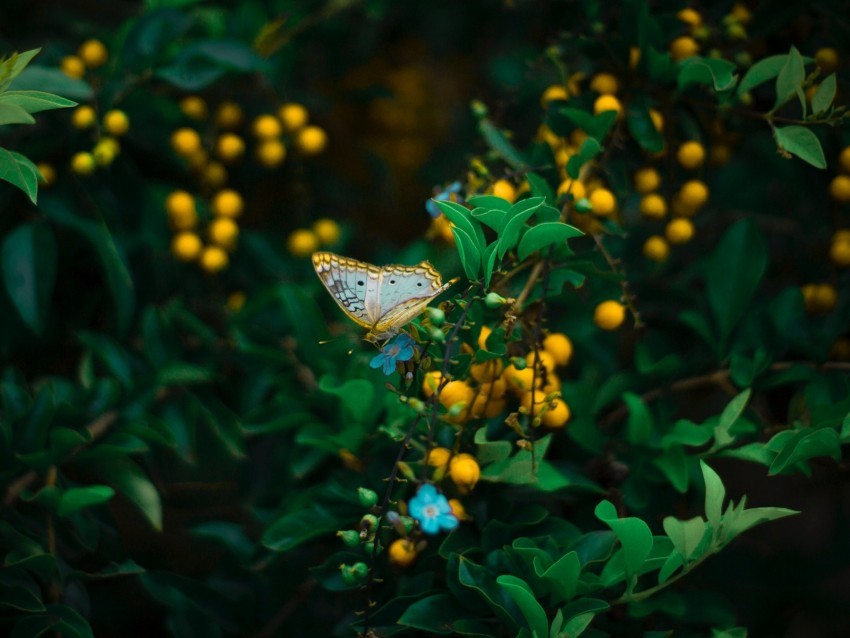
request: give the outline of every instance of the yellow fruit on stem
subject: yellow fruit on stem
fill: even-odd
[[[169,194],[165,201],[165,209],[172,227],[178,230],[188,230],[194,228],[197,224],[198,219],[196,209],[194,197],[188,192],[181,190],[177,190]]]
[[[92,175],[96,168],[96,162],[92,154],[87,152],[79,152],[74,154],[71,160],[71,171],[79,175],[84,176]]]
[[[97,121],[97,116],[94,108],[88,105],[82,105],[73,110],[71,117],[71,123],[74,128],[81,129],[85,129],[95,125]]]
[[[634,183],[635,189],[638,193],[645,194],[655,191],[660,187],[661,181],[660,175],[656,169],[651,167],[645,167],[635,172],[634,179]]]
[[[427,453],[426,458],[427,465],[438,468],[442,468],[446,467],[451,456],[451,451],[444,447],[432,447]]]
[[[399,538],[392,542],[388,550],[389,562],[399,567],[407,567],[414,563],[417,556],[416,547],[411,540]]]
[[[86,67],[84,61],[79,57],[75,55],[68,55],[61,59],[60,66],[61,71],[67,76],[76,79],[81,79],[85,74]]]
[[[829,189],[830,194],[833,199],[841,203],[845,203],[850,202],[850,177],[845,175],[839,175],[834,177],[830,184]]]
[[[705,183],[699,180],[689,180],[682,185],[679,193],[679,197],[683,205],[695,209],[699,209],[707,202],[709,194],[708,188]]]
[[[208,235],[211,242],[227,250],[231,250],[235,247],[239,232],[238,224],[230,218],[224,217],[215,218],[209,225],[208,230]]]
[[[439,394],[438,401],[445,407],[450,409],[457,405],[470,405],[474,396],[474,392],[470,386],[463,380],[453,380],[445,384]]]
[[[218,273],[227,267],[229,263],[229,259],[227,253],[221,248],[217,246],[209,246],[204,248],[200,256],[200,264],[202,269],[211,274]]]
[[[818,50],[815,54],[815,61],[824,75],[831,73],[837,68],[839,60],[838,52],[833,47],[825,47]]]
[[[593,77],[590,83],[590,89],[604,95],[612,95],[618,92],[619,86],[618,82],[615,76],[609,73],[603,73],[599,73]]]
[[[622,106],[619,100],[614,95],[600,95],[595,101],[593,107],[594,113],[597,115],[606,111],[615,111],[619,117],[622,110]]]
[[[270,168],[280,165],[286,159],[286,149],[284,145],[279,139],[267,139],[262,141],[257,148],[256,153],[257,160],[263,165]]]
[[[525,358],[528,367],[533,367],[538,360],[539,360],[541,366],[549,373],[555,372],[556,362],[554,356],[546,350],[538,350],[537,357],[534,351],[530,352]],[[541,371],[538,367],[536,378],[540,378],[541,374]]]
[[[441,371],[429,371],[424,376],[422,390],[424,396],[429,397],[433,395],[439,387],[442,379]]]
[[[98,68],[107,62],[108,58],[108,52],[104,43],[96,39],[88,39],[82,43],[78,49],[78,56],[88,68]]]
[[[668,241],[672,244],[681,244],[686,243],[692,239],[694,234],[694,226],[690,219],[684,218],[678,218],[669,222],[665,229],[665,235]]]
[[[542,108],[546,109],[551,101],[556,100],[566,101],[569,96],[567,89],[561,85],[551,85],[544,90],[541,96],[540,101]]]
[[[449,475],[453,482],[459,487],[469,490],[473,488],[480,478],[481,474],[480,466],[475,458],[469,454],[464,454],[455,455],[451,460],[449,467]]]
[[[239,136],[233,133],[225,133],[220,136],[216,142],[216,152],[221,159],[226,162],[233,162],[239,159],[244,154],[245,148],[244,140]]]
[[[662,237],[658,235],[653,235],[646,240],[643,247],[643,253],[647,258],[657,262],[661,262],[667,259],[669,255],[669,246],[666,240]]]
[[[243,213],[244,204],[242,196],[236,191],[232,189],[227,189],[217,192],[211,203],[211,208],[214,215],[222,217],[233,218],[239,217]]]
[[[181,261],[188,262],[196,260],[201,254],[203,247],[201,239],[194,232],[180,232],[174,236],[171,245],[172,254]]]
[[[667,205],[663,197],[655,193],[650,193],[642,197],[639,206],[640,213],[646,218],[655,220],[662,219],[667,215]]]
[[[302,105],[298,103],[286,103],[281,106],[278,111],[278,115],[283,125],[284,129],[288,132],[294,131],[306,125],[308,121],[309,115],[307,109]]]
[[[839,155],[839,162],[841,169],[845,172],[850,173],[850,146],[848,146],[843,149]]]
[[[174,131],[171,136],[171,144],[176,153],[182,157],[186,158],[202,150],[201,147],[201,138],[197,131],[191,128],[183,127]]]
[[[299,229],[292,232],[287,239],[287,247],[290,253],[296,257],[301,258],[309,256],[319,248],[319,239],[313,231],[306,229]]]
[[[837,266],[843,268],[850,267],[850,239],[842,239],[838,240],[834,240],[830,248],[830,260]]]
[[[691,36],[681,36],[674,39],[670,45],[670,56],[673,61],[680,61],[695,56],[699,53],[699,44]]]
[[[504,199],[512,204],[516,199],[516,190],[513,184],[507,180],[503,179],[499,179],[492,184],[492,194],[497,197]]]
[[[571,415],[568,405],[560,398],[556,398],[549,407],[541,416],[542,425],[552,428],[561,428],[567,423]]]
[[[681,145],[677,153],[677,159],[681,166],[688,169],[695,169],[703,164],[705,157],[705,150],[701,143],[694,141],[688,141]]]
[[[256,137],[263,139],[274,138],[278,136],[282,133],[282,126],[278,118],[270,114],[263,114],[254,119],[253,125],[253,132]]]
[[[571,341],[564,333],[551,333],[543,339],[543,347],[554,359],[557,366],[562,367],[567,366],[572,356],[573,346]]]
[[[295,138],[295,143],[299,151],[307,155],[315,155],[321,153],[325,148],[327,144],[327,133],[321,128],[314,125],[302,127],[298,132]]]
[[[610,190],[603,188],[597,188],[590,194],[589,198],[592,208],[593,213],[599,216],[608,216],[614,213],[616,209],[616,199]]]
[[[595,309],[594,314],[594,323],[600,328],[604,330],[615,330],[621,326],[625,318],[625,306],[619,302],[614,300],[608,300],[600,303]]]
[[[179,104],[180,109],[183,114],[192,119],[201,120],[207,118],[207,105],[203,98],[193,95],[183,97]]]
[[[119,137],[124,135],[129,131],[130,123],[128,116],[121,110],[114,109],[107,112],[103,118],[103,125],[105,130],[111,135]]]

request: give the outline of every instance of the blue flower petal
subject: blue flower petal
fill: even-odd
[[[418,519],[420,524],[421,529],[427,534],[437,534],[440,530],[440,526],[437,518],[426,518],[424,519]]]
[[[408,514],[413,518],[418,520],[423,518],[424,510],[425,505],[415,498],[412,498],[408,503]]]
[[[416,498],[420,500],[425,505],[433,503],[438,495],[436,487],[429,483],[424,483],[419,489],[417,493]]]
[[[442,514],[435,518],[436,522],[437,522],[439,527],[445,530],[449,531],[454,529],[459,526],[459,521],[455,515],[451,514]]]
[[[394,358],[390,357],[386,357],[383,363],[383,373],[386,375],[391,375],[395,371],[396,367],[396,362]]]
[[[370,362],[370,368],[376,369],[383,366],[386,358],[383,353],[379,353],[372,358]]]

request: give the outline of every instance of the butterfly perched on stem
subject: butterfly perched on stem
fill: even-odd
[[[439,273],[430,262],[424,261],[415,266],[391,265],[380,267],[329,252],[317,252],[312,255],[313,265],[318,276],[328,291],[351,320],[368,330],[365,340],[376,342],[393,337],[408,323],[421,313],[431,301],[459,279],[457,278],[443,284]]]

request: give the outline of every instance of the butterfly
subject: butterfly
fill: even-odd
[[[431,301],[459,279],[456,278],[442,285],[440,274],[429,261],[424,261],[415,266],[391,265],[380,267],[329,252],[317,252],[312,255],[313,265],[318,276],[326,288],[349,318],[359,325],[369,330],[365,339],[374,343],[392,337],[424,310]]]

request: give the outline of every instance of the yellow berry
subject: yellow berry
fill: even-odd
[[[850,267],[850,239],[842,239],[844,240],[834,241],[831,246],[829,255],[831,260],[836,266],[844,268]]]
[[[506,200],[511,203],[515,202],[516,196],[516,190],[512,183],[504,179],[500,179],[492,184],[492,191],[493,195]]]
[[[309,256],[319,248],[319,240],[313,231],[306,229],[299,229],[292,232],[287,239],[287,247],[289,251],[293,256],[301,258]]]
[[[108,59],[108,52],[106,47],[100,40],[94,39],[89,39],[82,43],[78,50],[79,57],[88,68],[97,68],[105,64]]]
[[[672,198],[672,206],[671,206],[673,215],[677,217],[690,217],[694,215],[698,212],[698,209],[688,205],[682,200],[679,192]]]
[[[561,428],[567,423],[571,415],[569,408],[565,402],[561,398],[556,398],[551,404],[549,408],[541,416],[541,421],[544,426],[552,428]]]
[[[557,366],[562,367],[567,365],[571,359],[573,348],[571,340],[564,333],[552,333],[544,338],[543,343],[544,348],[554,359]]]
[[[211,208],[214,215],[229,218],[234,218],[238,217],[242,214],[244,206],[242,196],[236,191],[231,189],[227,189],[218,192],[213,198],[211,204]]]
[[[576,150],[573,146],[559,146],[553,153],[556,165],[560,168],[564,168]]]
[[[223,129],[232,129],[236,127],[241,123],[244,116],[242,108],[237,104],[233,102],[224,102],[219,105],[215,115],[215,122],[217,126]]]
[[[188,262],[196,260],[200,255],[203,249],[203,245],[200,238],[194,232],[180,232],[174,236],[171,245],[172,254],[181,261]]]
[[[825,75],[832,72],[837,68],[839,60],[838,52],[833,48],[829,47],[825,47],[818,50],[815,54],[815,61]]]
[[[486,342],[488,338],[492,332],[491,328],[485,325],[482,325],[477,342],[478,348],[486,351]]]
[[[592,208],[593,213],[599,216],[609,216],[616,210],[616,200],[613,194],[610,190],[603,188],[598,188],[590,194],[589,198]]]
[[[221,248],[217,246],[209,246],[204,248],[200,256],[200,265],[202,269],[211,274],[219,272],[227,267],[229,263],[229,259],[227,253]]]
[[[320,218],[313,223],[313,230],[323,245],[328,246],[336,244],[340,240],[341,230],[339,224],[334,220],[326,218]]]
[[[508,386],[516,393],[520,394],[531,389],[535,375],[533,370],[530,368],[519,370],[513,365],[508,365],[504,371],[503,376]]]
[[[699,27],[702,23],[702,17],[699,12],[692,8],[686,8],[679,11],[676,16],[680,21],[692,27]]]
[[[535,356],[535,351],[530,352],[525,358],[528,368],[533,368],[537,360],[539,359],[540,365],[548,373],[553,373],[556,366],[556,362],[554,356],[544,349],[537,352],[539,356]],[[538,368],[536,377],[539,379],[542,371]]]
[[[834,177],[829,186],[829,191],[832,198],[839,202],[844,203],[850,202],[850,177],[843,175],[839,175]]]
[[[686,243],[691,240],[694,234],[694,226],[690,219],[684,218],[678,218],[669,222],[665,229],[665,234],[668,241],[672,244],[681,244]]]
[[[469,454],[460,454],[453,457],[450,462],[449,469],[449,475],[454,483],[460,487],[467,489],[472,489],[479,480],[481,475],[480,466],[474,457]]]
[[[584,185],[581,181],[568,178],[562,181],[557,190],[557,195],[561,196],[568,193],[573,197],[574,201],[585,198],[586,196],[586,189]]]
[[[673,61],[680,61],[697,55],[699,51],[699,46],[694,38],[687,36],[681,36],[674,39],[670,45],[670,56]]]
[[[177,190],[170,193],[165,200],[165,209],[172,226],[178,230],[188,230],[194,228],[197,224],[197,215],[194,197],[188,192],[181,190]]]
[[[226,184],[228,177],[227,170],[221,163],[215,162],[210,162],[204,167],[202,176],[205,183],[213,189],[217,189],[222,187]]]
[[[444,447],[437,446],[430,449],[426,455],[426,461],[428,466],[442,468],[447,465],[451,456],[451,451]]]
[[[699,180],[689,180],[680,188],[679,197],[684,205],[690,208],[697,209],[701,207],[707,202],[709,193],[708,189],[705,183]]]
[[[546,394],[539,390],[534,392],[534,405],[532,409],[532,392],[529,391],[522,394],[519,402],[525,413],[534,416],[540,415],[541,411],[548,409],[549,402],[546,399]]]
[[[639,206],[639,210],[644,217],[655,220],[664,218],[667,213],[667,205],[663,197],[655,193],[650,193],[642,197]]]
[[[210,222],[208,229],[208,235],[211,242],[227,250],[232,250],[235,246],[239,231],[238,225],[231,218],[223,217],[219,217]]]
[[[614,95],[600,95],[595,101],[593,107],[595,115],[607,111],[615,111],[619,117],[622,110],[622,106],[619,100]]]
[[[660,132],[663,131],[664,125],[664,119],[661,113],[656,109],[650,107],[649,112],[650,118],[656,131]]]
[[[453,514],[460,520],[468,520],[469,518],[461,501],[458,499],[453,498],[448,500],[449,505]]]
[[[482,383],[491,381],[499,376],[504,371],[504,363],[499,359],[494,359],[478,364],[473,364],[470,368],[470,376],[477,381]]]
[[[327,145],[327,133],[321,128],[314,125],[306,126],[299,130],[295,138],[295,143],[298,149],[303,153],[307,155],[315,155],[321,153]]]
[[[100,166],[108,166],[113,162],[116,155],[116,149],[119,148],[117,144],[113,138],[105,138],[97,143],[92,151],[92,154],[96,162]]]
[[[599,73],[593,77],[590,83],[590,89],[604,95],[614,95],[618,90],[619,86],[616,77],[608,73]]]
[[[651,167],[647,167],[637,170],[634,176],[634,182],[635,188],[638,193],[644,194],[652,192],[659,188],[661,181],[660,175],[656,169]]]
[[[179,106],[182,113],[191,119],[202,120],[207,117],[207,103],[199,96],[190,95],[185,97],[180,101]]]
[[[96,163],[92,154],[87,152],[79,152],[74,154],[71,160],[71,171],[79,175],[87,176],[92,174],[96,168]]]
[[[49,163],[39,162],[37,166],[41,176],[41,180],[40,180],[44,187],[47,187],[55,183],[57,176],[55,168]]]
[[[237,160],[244,154],[245,148],[244,140],[239,136],[233,133],[225,133],[220,136],[216,142],[216,152],[221,159],[226,162],[232,162]]]
[[[103,122],[104,129],[111,135],[118,137],[126,134],[130,126],[130,122],[128,116],[122,110],[110,110],[104,115]]]
[[[278,111],[278,116],[283,124],[283,126],[287,132],[291,132],[300,128],[307,124],[309,115],[307,109],[302,105],[298,103],[288,103],[282,105]]]
[[[479,388],[479,394],[480,394],[490,399],[499,399],[503,397],[507,390],[507,384],[505,380],[500,378],[496,378],[492,380],[482,383]]]
[[[571,144],[575,146],[576,148],[580,147],[588,136],[587,132],[580,128],[576,128],[571,131],[569,136]]]
[[[564,101],[568,99],[569,95],[565,87],[558,85],[551,85],[544,90],[541,96],[540,101],[541,105],[544,109],[547,108],[549,103],[554,100],[559,100]]]
[[[454,380],[445,384],[440,392],[438,399],[441,404],[447,408],[451,408],[456,405],[461,404],[469,405],[472,401],[474,393],[471,387],[464,380]]]
[[[72,111],[71,120],[72,126],[78,129],[85,129],[95,125],[97,118],[95,110],[91,106],[85,105],[81,105]]]
[[[839,155],[839,163],[842,170],[850,174],[850,146],[848,146],[843,149]]]
[[[600,303],[595,309],[593,321],[598,327],[604,330],[615,330],[622,324],[625,318],[625,306],[619,302],[614,300],[608,300]]]
[[[261,142],[257,148],[256,152],[256,156],[259,162],[263,165],[270,168],[277,166],[283,162],[286,156],[286,149],[283,143],[277,139],[266,139]]]
[[[645,257],[654,261],[659,262],[666,260],[669,254],[669,246],[666,240],[662,237],[658,235],[653,235],[647,239],[643,246],[643,253]]]
[[[416,547],[411,540],[399,538],[392,542],[388,550],[388,556],[390,563],[402,567],[408,567],[414,562],[417,556]]]
[[[635,69],[639,63],[641,58],[641,52],[639,47],[632,46],[629,50],[629,58],[628,63],[630,69]]]
[[[69,77],[76,79],[82,78],[85,74],[85,64],[81,58],[75,55],[70,55],[63,58],[60,63],[60,68],[63,73]]]
[[[837,294],[834,287],[829,284],[821,283],[823,284],[809,284],[802,287],[803,294],[807,312],[814,314],[822,314],[827,313],[834,309],[837,299]]]
[[[752,13],[743,3],[735,3],[729,15],[737,21],[743,24],[746,24],[750,22],[752,18]]]
[[[705,158],[705,150],[701,143],[694,141],[689,141],[682,144],[678,150],[677,155],[677,159],[681,166],[687,169],[695,169],[702,165]]]
[[[442,374],[438,371],[430,371],[425,374],[423,379],[422,390],[424,396],[429,397],[433,395],[439,387],[442,379]]]
[[[253,126],[253,132],[256,137],[263,139],[274,138],[278,136],[282,133],[282,127],[280,122],[274,115],[268,114],[263,114],[254,119]]]
[[[188,158],[201,150],[201,138],[197,131],[191,128],[183,127],[174,131],[171,136],[171,144],[176,153],[182,157]]]

